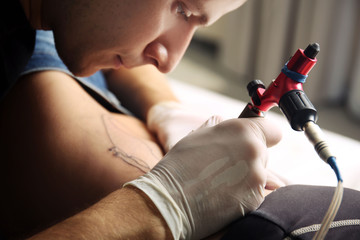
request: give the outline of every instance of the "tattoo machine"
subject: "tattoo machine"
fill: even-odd
[[[338,184],[333,198],[329,208],[322,222],[321,227],[313,239],[323,239],[328,231],[329,227],[335,216],[341,203],[343,190],[342,183],[343,181],[336,163],[336,158],[330,151],[328,144],[324,141],[324,136],[320,128],[316,123],[318,117],[316,109],[308,98],[303,89],[303,85],[310,71],[317,62],[316,56],[320,50],[319,44],[315,43],[309,45],[305,50],[299,49],[296,52],[284,66],[276,79],[266,88],[260,80],[253,80],[247,85],[247,89],[253,103],[248,103],[238,118],[257,117],[263,117],[265,112],[275,106],[279,107],[287,118],[292,128],[296,131],[304,131],[308,139],[313,145],[315,150],[322,160],[329,164],[334,171],[338,180]]]

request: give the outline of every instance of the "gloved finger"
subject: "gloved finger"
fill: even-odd
[[[268,120],[263,118],[243,118],[239,119],[232,119],[221,123],[213,127],[219,131],[218,135],[223,134],[219,132],[227,132],[228,137],[239,144],[243,149],[239,157],[241,158],[260,159],[260,162],[263,168],[266,168],[267,164],[268,157],[266,149],[271,146],[275,145],[281,139],[282,133],[279,127],[278,127]],[[264,185],[266,178],[266,172],[265,174]]]
[[[279,125],[272,121],[268,119],[262,118],[248,118],[240,120],[247,121],[249,126],[251,130],[252,128],[252,134],[256,135],[258,139],[262,140],[267,147],[271,147],[277,144],[281,140],[282,136],[282,130]]]
[[[199,129],[207,127],[211,127],[216,125],[223,121],[223,118],[221,116],[217,115],[214,115],[212,116],[197,129]]]
[[[290,184],[290,181],[284,177],[273,171],[269,169],[267,169],[267,177],[265,189],[270,190],[275,190],[281,187],[282,187],[286,186]]]
[[[189,135],[195,132],[195,131],[203,128],[212,127],[222,122],[223,120],[224,119],[220,116],[218,115],[214,115],[212,116],[199,127],[198,128],[191,131],[188,135]]]
[[[193,130],[188,133],[188,135],[192,133],[198,129],[215,126],[216,125],[223,121],[223,119],[221,116],[217,115],[214,115],[212,116],[195,130]],[[181,138],[180,139],[172,140],[171,136],[168,136],[169,139],[166,144],[165,147],[166,152],[168,152]],[[174,136],[178,137],[177,135]]]

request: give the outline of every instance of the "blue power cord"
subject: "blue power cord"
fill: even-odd
[[[343,180],[340,173],[339,169],[336,162],[336,158],[333,156],[332,156],[328,158],[327,161],[327,162],[331,167],[334,171],[336,175],[338,181],[344,182],[343,181]]]

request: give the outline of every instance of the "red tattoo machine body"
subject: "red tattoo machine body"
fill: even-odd
[[[247,88],[253,103],[248,105],[251,111],[260,116],[265,112],[275,106],[279,106],[288,119],[293,129],[298,131],[302,131],[303,126],[306,122],[311,121],[316,122],[317,118],[317,114],[316,110],[306,95],[303,90],[303,85],[310,71],[317,62],[316,56],[320,49],[319,44],[315,43],[310,45],[304,50],[298,49],[294,55],[285,65],[278,76],[266,89],[263,83],[259,80],[255,80],[249,83]]]

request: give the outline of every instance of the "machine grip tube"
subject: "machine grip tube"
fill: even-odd
[[[317,112],[315,108],[304,92],[300,90],[294,90],[288,92],[282,96],[279,102],[279,106],[282,111],[287,118],[292,128],[297,131],[303,131],[303,127],[307,122],[311,121],[315,123],[317,120]]]

